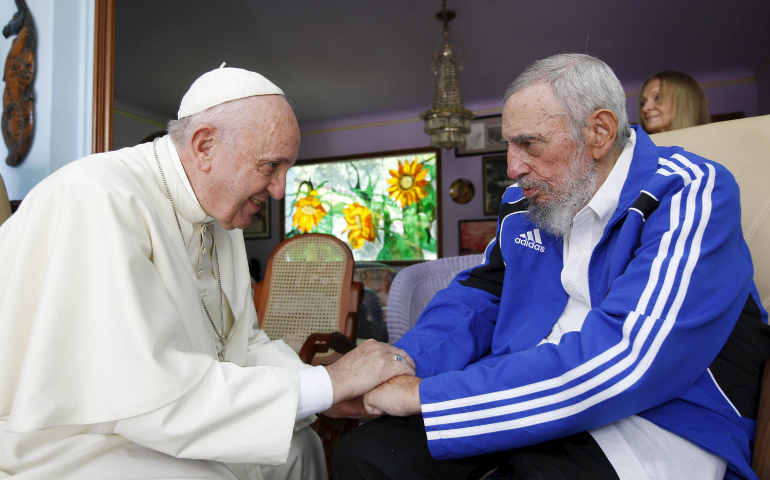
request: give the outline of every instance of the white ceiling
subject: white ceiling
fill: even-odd
[[[434,16],[441,6],[439,0],[286,0],[282,2],[262,0],[118,0],[116,10],[115,96],[121,103],[173,117],[182,94],[196,76],[227,61],[229,65],[257,70],[280,85],[292,100],[301,122],[313,122],[361,114],[428,108],[433,96],[431,60],[440,45],[440,23]],[[770,0],[736,0],[560,1],[448,0],[448,7],[458,14],[450,26],[450,40],[464,65],[459,77],[465,102],[495,99],[522,68],[536,59],[564,51],[586,52],[601,57],[614,68],[622,82],[639,81],[659,69],[679,69],[696,75],[710,72],[756,71],[762,63],[770,62]]]

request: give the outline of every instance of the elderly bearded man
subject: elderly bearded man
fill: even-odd
[[[656,147],[642,130],[628,127],[624,91],[608,65],[587,55],[559,55],[533,63],[508,89],[503,109],[502,133],[508,144],[508,175],[517,182],[503,194],[496,237],[486,249],[484,264],[462,273],[426,307],[416,326],[396,343],[413,357],[418,375],[395,377],[364,397],[369,412],[421,416],[381,418],[368,423],[344,439],[335,456],[335,478],[473,478],[496,466],[491,478],[542,479],[609,479],[752,478],[750,451],[761,364],[769,354],[766,319],[753,283],[751,260],[741,232],[738,186],[724,167],[676,147]]]
[[[181,101],[178,120],[169,123],[169,136],[138,146],[82,159],[55,172],[31,191],[18,211],[0,229],[0,370],[0,475],[23,479],[274,478],[326,478],[320,441],[308,427],[313,415],[341,401],[357,397],[395,374],[414,373],[410,358],[400,349],[373,341],[365,343],[328,367],[306,367],[282,341],[271,342],[263,332],[251,329],[256,320],[242,232],[269,195],[279,200],[284,195],[285,174],[297,157],[300,134],[296,118],[281,90],[256,72],[224,67],[198,77]]]

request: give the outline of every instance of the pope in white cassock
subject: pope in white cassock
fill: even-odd
[[[326,474],[319,438],[307,427],[315,413],[343,408],[392,375],[413,374],[413,362],[401,349],[369,340],[328,367],[304,365],[282,341],[272,341],[257,329],[242,231],[269,196],[283,198],[286,172],[297,159],[300,134],[294,113],[278,87],[257,73],[235,68],[221,68],[199,76],[182,99],[178,119],[169,123],[169,135],[138,146],[84,158],[59,169],[30,191],[18,210],[0,229],[0,478],[38,479],[265,478],[324,478]]]

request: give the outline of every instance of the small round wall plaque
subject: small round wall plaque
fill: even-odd
[[[464,178],[460,178],[452,182],[449,189],[449,195],[457,204],[466,204],[473,198],[475,191],[473,183],[469,180]]]

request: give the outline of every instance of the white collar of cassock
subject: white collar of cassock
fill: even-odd
[[[163,138],[169,157],[174,167],[174,172],[168,172],[169,182],[180,182],[185,187],[182,189],[170,189],[180,216],[189,222],[194,224],[211,222],[215,220],[207,214],[200,204],[186,174],[175,146],[168,135]]]

